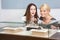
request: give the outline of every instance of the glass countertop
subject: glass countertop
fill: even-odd
[[[8,34],[19,35],[29,36],[40,37],[49,38],[50,37],[57,32],[60,32],[60,29],[44,29],[46,28],[40,29],[32,29],[28,31],[25,23],[23,22],[0,22],[0,33],[4,34]],[[59,22],[58,24],[60,24]],[[40,27],[40,26],[39,25],[39,27]]]

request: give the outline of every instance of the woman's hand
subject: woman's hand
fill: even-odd
[[[38,20],[35,18],[31,18],[31,22],[32,20],[33,22]]]
[[[37,21],[36,17],[35,19],[34,17],[34,21]]]
[[[51,25],[51,29],[57,29],[57,27],[53,25]]]

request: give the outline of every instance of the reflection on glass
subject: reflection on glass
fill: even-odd
[[[4,27],[0,28],[0,34],[1,32],[4,32],[5,29],[2,28],[6,28],[6,27],[9,27],[13,29],[13,31],[11,30],[12,32],[10,32],[12,34],[12,32],[14,32],[13,34],[26,35],[28,34],[28,36],[43,37],[43,38],[49,38],[54,35],[54,34],[58,32],[59,27],[57,27],[57,29],[48,29],[48,28],[43,28],[43,29],[41,29],[42,26],[41,25],[40,26],[37,24],[34,23],[34,22],[31,21],[30,24],[27,26],[30,27],[32,29],[28,31],[26,30],[27,27],[20,26],[21,25],[21,22],[20,25],[18,25],[19,27],[16,26],[16,27],[13,27],[13,25],[15,26],[15,24],[18,24],[18,23],[13,23],[14,24],[10,23],[10,24],[12,24],[12,25],[9,25],[9,23],[7,23],[8,24],[8,26],[6,25],[6,26],[4,26]],[[20,30],[21,28],[23,31]],[[24,24],[22,24],[23,25],[25,26]],[[18,30],[16,28],[18,28]],[[9,33],[8,31],[7,33]],[[26,32],[28,32],[26,33]],[[0,23],[1,24],[1,23]],[[6,24],[6,23],[5,23]],[[2,30],[1,29],[2,29]],[[20,30],[20,31],[19,31]],[[18,32],[17,31],[18,31]],[[6,33],[6,32],[5,32]]]

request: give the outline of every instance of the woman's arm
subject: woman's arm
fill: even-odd
[[[51,26],[51,29],[59,29],[59,26],[57,21],[55,24],[54,22]]]

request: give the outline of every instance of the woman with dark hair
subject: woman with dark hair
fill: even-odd
[[[27,7],[26,11],[24,15],[25,17],[26,15],[26,24],[31,24],[33,21],[36,25],[37,21],[37,16],[38,18],[37,11],[37,6],[35,4],[31,3],[27,6]]]

